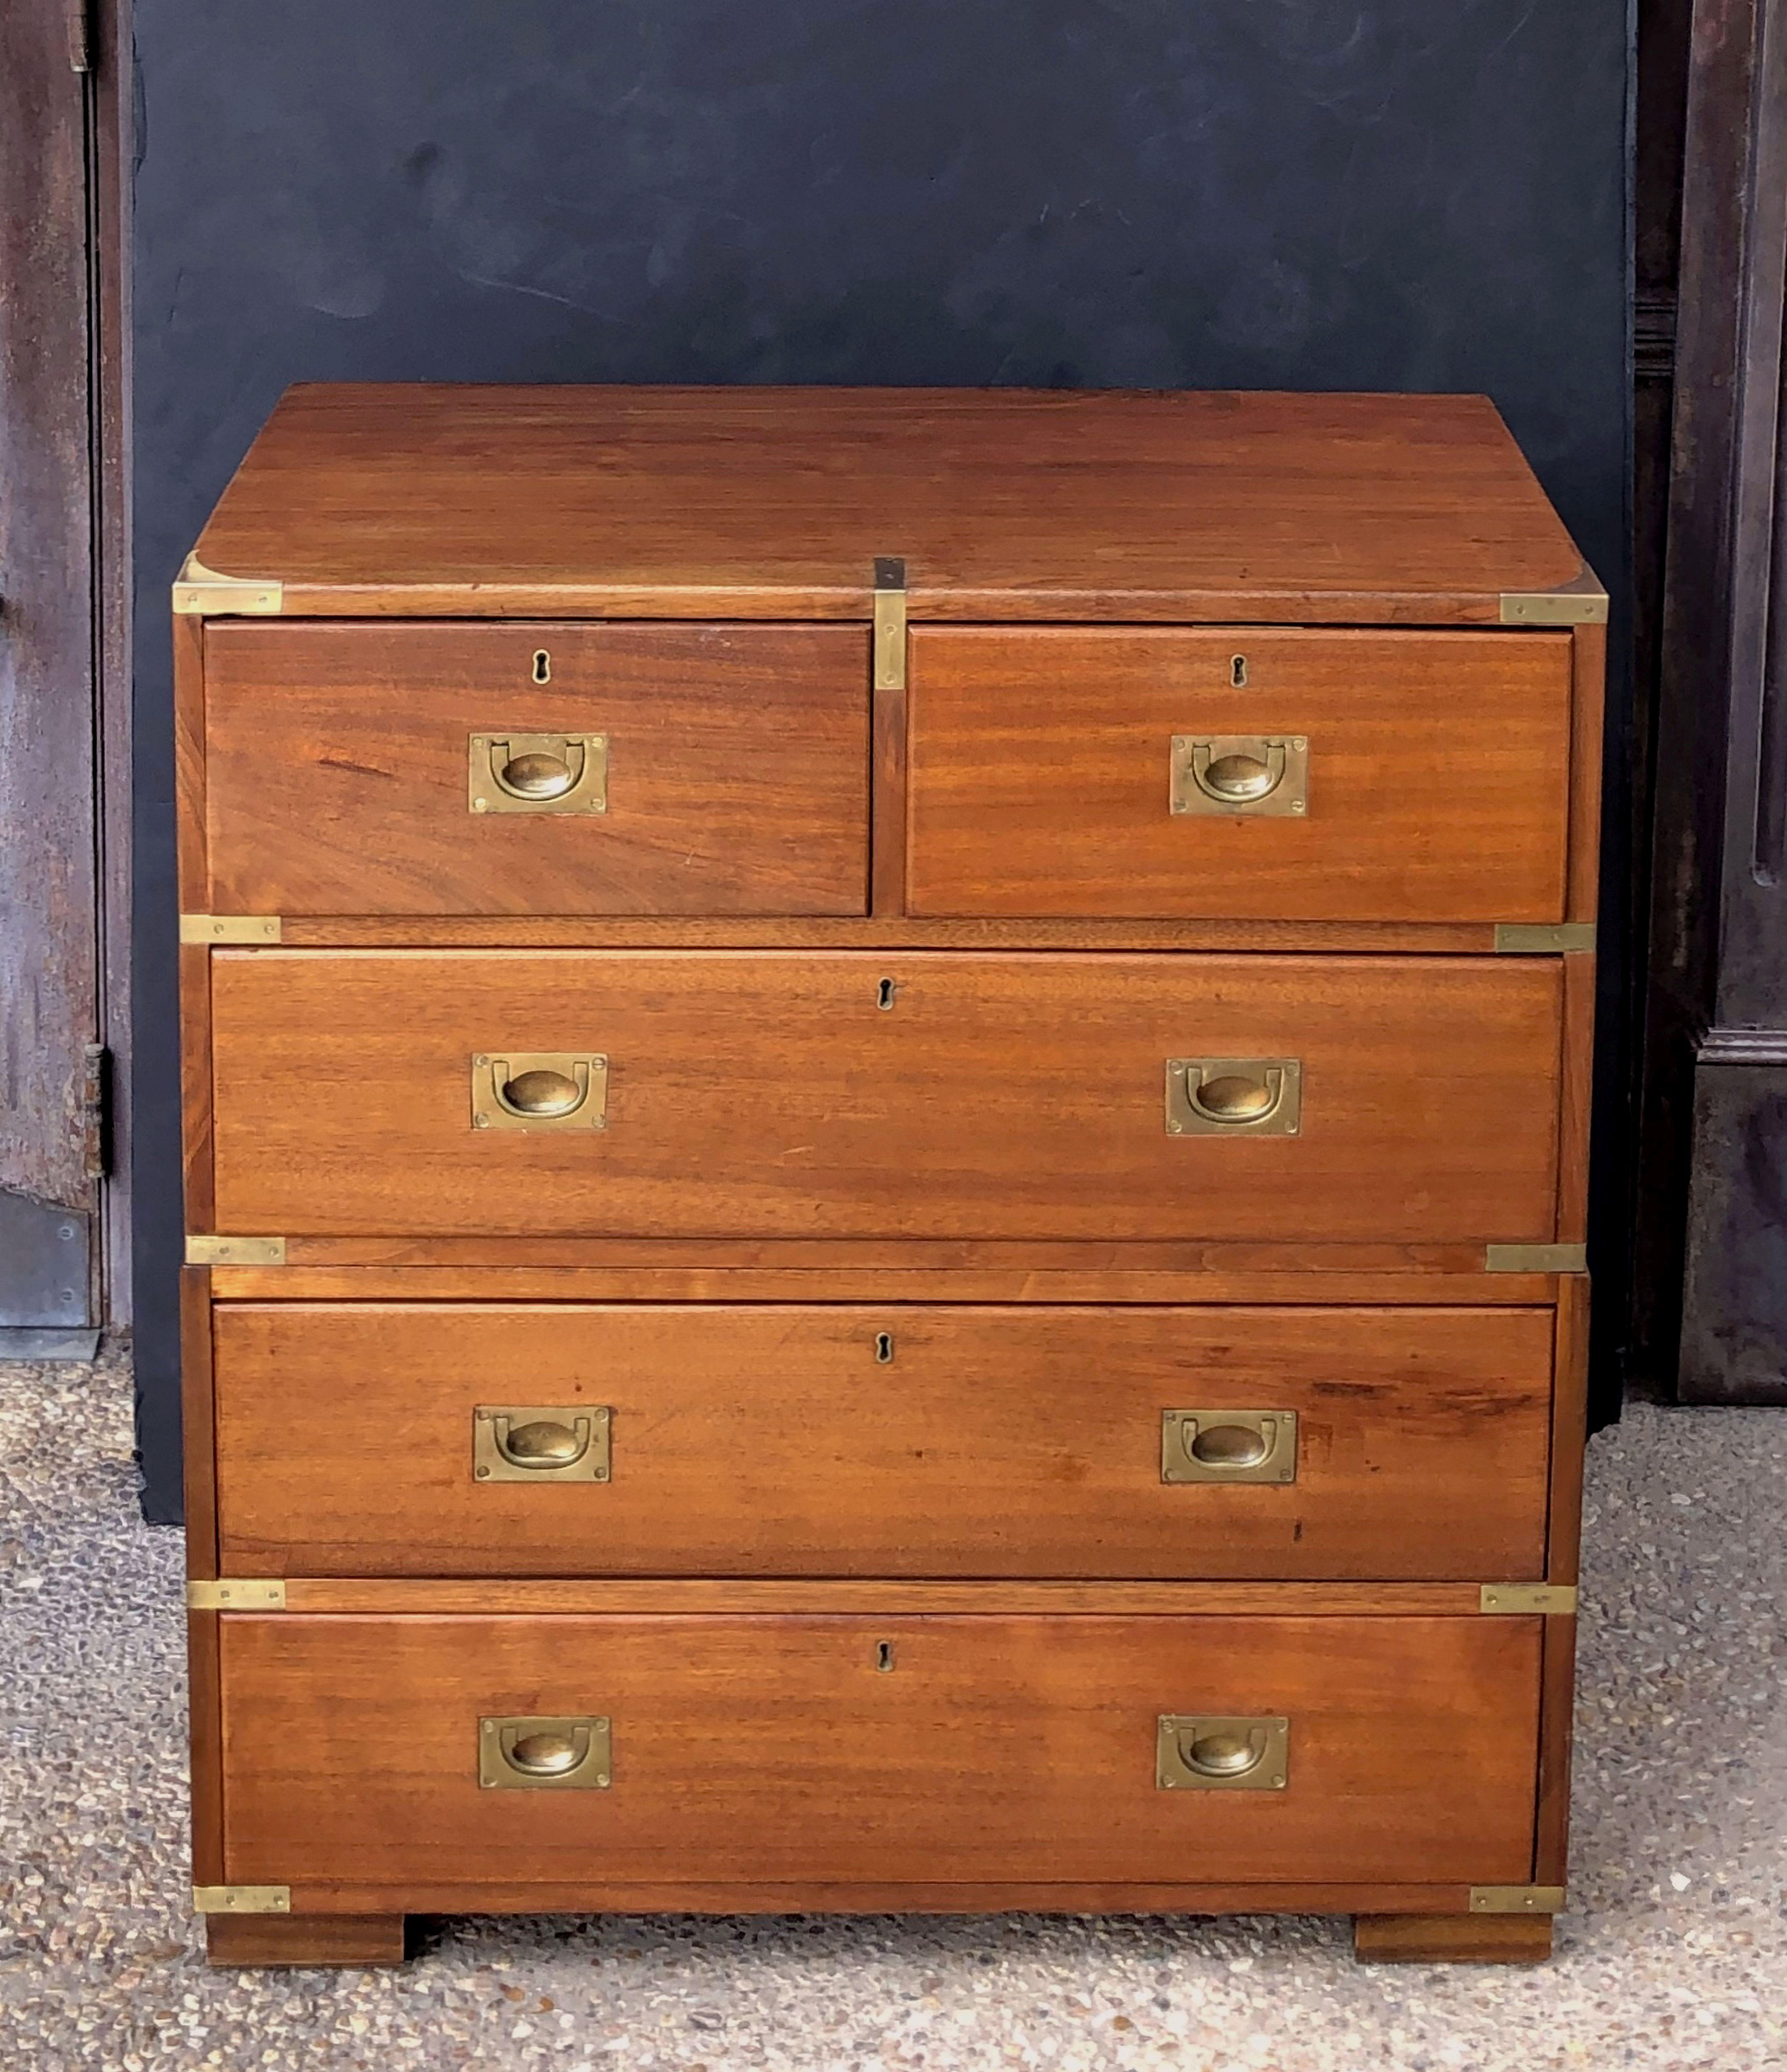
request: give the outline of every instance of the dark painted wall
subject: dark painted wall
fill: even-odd
[[[143,116],[137,204],[137,535],[140,569],[138,1144],[142,1436],[152,1516],[175,1508],[174,1274],[179,1250],[167,582],[257,425],[288,381],[343,377],[1246,386],[1485,391],[1495,398],[1603,578],[1623,590],[1626,427],[1624,194],[1626,0],[376,0],[245,6],[240,0],[136,0]]]

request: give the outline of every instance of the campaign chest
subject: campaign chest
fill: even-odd
[[[1587,1305],[1584,1228],[1604,600],[1488,403],[1471,397],[937,391],[315,386],[290,392],[243,463],[176,586],[187,1230],[184,1300],[196,1888],[219,1962],[380,1962],[401,1956],[406,1915],[476,1910],[1322,1910],[1352,1913],[1364,1955],[1517,1959],[1543,1955],[1563,1893]]]

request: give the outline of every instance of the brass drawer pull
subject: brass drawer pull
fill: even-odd
[[[609,1407],[479,1406],[475,1408],[473,1429],[473,1474],[475,1480],[488,1482],[606,1482],[611,1478],[611,1412]]]
[[[469,808],[476,813],[605,813],[607,809],[607,738],[603,734],[528,734],[510,733],[471,736],[469,750],[468,795]]]
[[[605,1128],[608,1059],[599,1054],[478,1054],[471,1061],[472,1124],[478,1128],[537,1129],[568,1128]]]
[[[1156,1782],[1160,1789],[1283,1790],[1287,1787],[1289,1724],[1287,1718],[1203,1716],[1161,1716],[1158,1723]]]
[[[1306,737],[1196,737],[1177,735],[1171,738],[1170,807],[1174,814],[1250,813],[1260,816],[1296,816],[1307,812],[1307,744]]]
[[[485,1717],[480,1720],[478,1741],[480,1783],[485,1789],[607,1789],[611,1782],[611,1724],[607,1717]]]
[[[1296,1479],[1299,1423],[1295,1412],[1213,1409],[1166,1409],[1162,1413],[1162,1481],[1167,1483],[1288,1483]]]
[[[1296,1134],[1300,1126],[1300,1060],[1294,1059],[1176,1059],[1166,1061],[1166,1128],[1170,1134]]]

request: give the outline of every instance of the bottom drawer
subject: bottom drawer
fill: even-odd
[[[225,1875],[231,1883],[452,1888],[590,1881],[1331,1881],[1520,1883],[1533,1871],[1542,1622],[1522,1617],[974,1615],[965,1616],[224,1616],[220,1620]]]

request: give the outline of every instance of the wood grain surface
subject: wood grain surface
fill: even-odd
[[[506,1881],[661,1878],[671,1865],[698,1865],[709,1880],[1520,1881],[1531,1865],[1539,1622],[1521,1620],[1000,1619],[554,1620],[331,1618],[285,1614],[223,1619],[227,1872],[232,1882]],[[1284,1790],[1162,1790],[1155,1782],[1156,1719],[1164,1713],[1286,1716],[1291,1724]],[[613,1785],[605,1790],[480,1790],[476,1755],[480,1717],[567,1715],[611,1720]]]
[[[1446,1914],[1359,1914],[1354,1922],[1354,1951],[1360,1961],[1369,1963],[1535,1964],[1547,1960],[1552,1951],[1553,1923],[1551,1916]]]
[[[248,1575],[1379,1577],[1537,1581],[1543,1571],[1552,1320],[1548,1311],[922,1307],[587,1307],[276,1304],[221,1306],[216,1314],[220,1519],[228,1571]],[[478,1405],[609,1410],[612,1476],[607,1483],[476,1481],[471,1441]],[[1167,1408],[1291,1412],[1299,1419],[1295,1481],[1284,1484],[1163,1482],[1161,1416]]]
[[[478,915],[862,915],[867,911],[869,643],[864,630],[841,626],[595,626],[532,621],[504,625],[223,623],[207,632],[208,910],[224,913]],[[474,813],[467,790],[470,737],[508,733],[607,735],[608,809],[603,814]],[[534,681],[535,656],[544,654],[549,681]]]
[[[216,1227],[224,1232],[835,1237],[1217,1238],[1270,1240],[1546,1241],[1555,1224],[1560,978],[1554,960],[591,953],[288,952],[212,952]],[[1163,1114],[1164,1063],[1170,1056],[1300,1059],[1303,1123],[1298,1136],[1169,1136]],[[471,1059],[504,1050],[602,1052],[610,1059],[605,1130],[475,1130],[471,1120]]]
[[[869,618],[874,557],[904,556],[914,618],[1494,623],[1503,590],[1550,590],[1576,579],[1581,560],[1490,402],[1472,397],[735,387],[716,388],[303,385],[288,392],[222,499],[197,546],[204,565],[226,574],[282,580],[288,614]]]
[[[916,916],[1228,916],[1304,921],[1558,922],[1563,915],[1571,783],[1571,643],[1568,635],[1261,629],[924,627],[912,635],[908,908]],[[1305,813],[1171,812],[1169,777],[1174,737],[1299,738],[1308,743]]]

